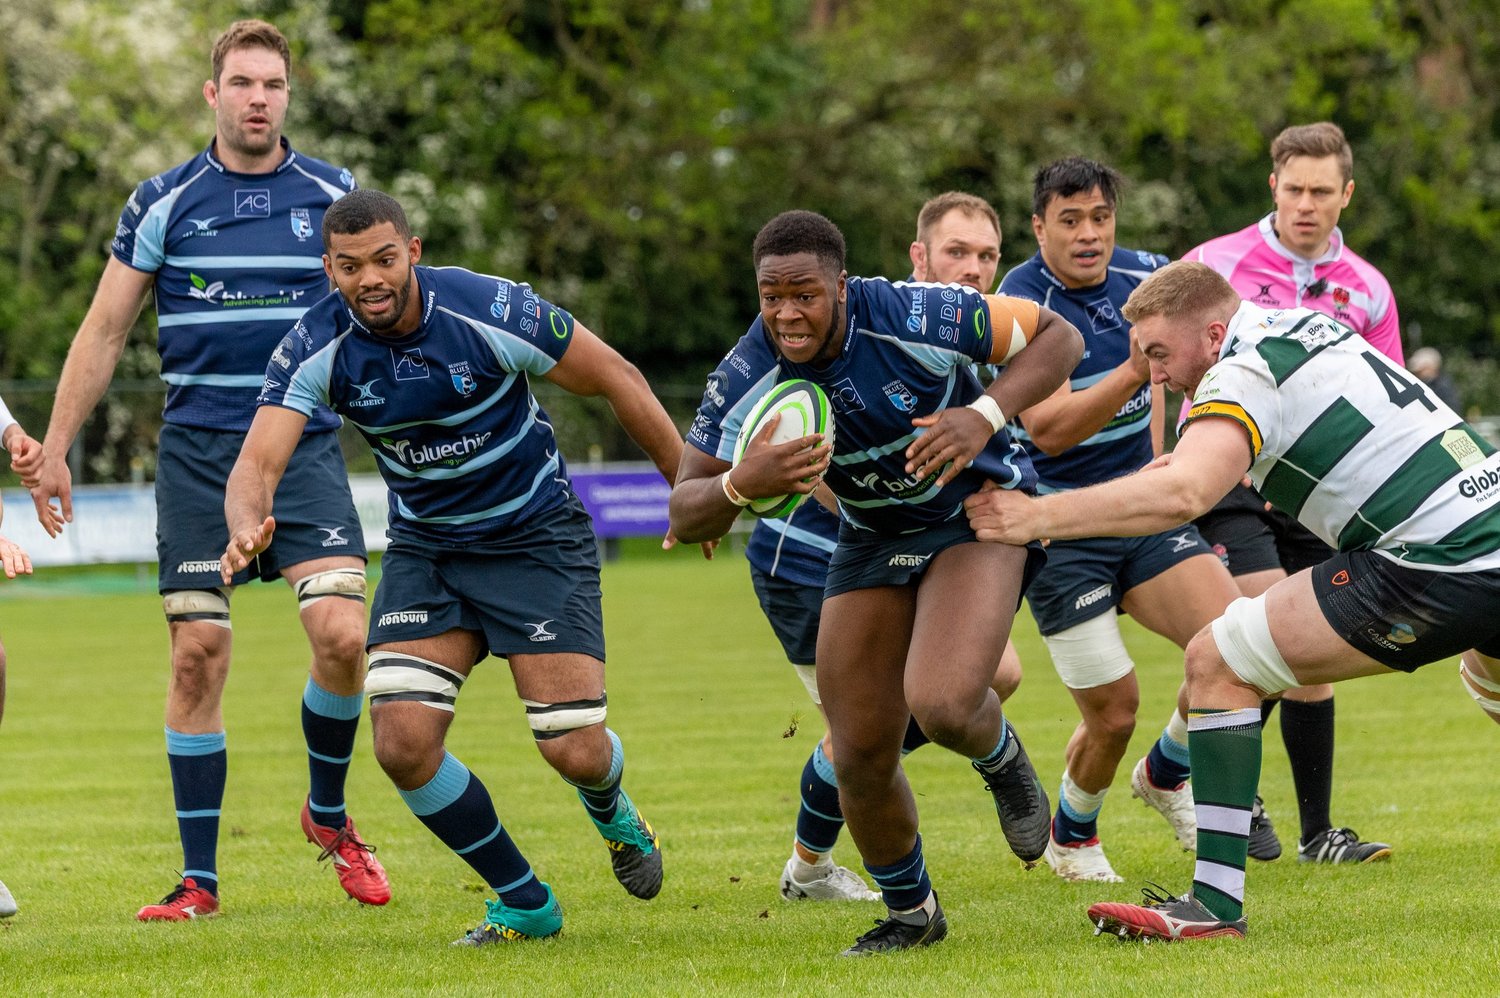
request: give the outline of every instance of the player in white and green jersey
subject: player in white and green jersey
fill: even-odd
[[[1298,686],[1403,671],[1460,654],[1464,689],[1500,723],[1500,455],[1428,389],[1338,321],[1306,309],[1269,311],[1242,300],[1225,280],[1205,265],[1181,260],[1141,283],[1124,308],[1157,383],[1186,392],[1192,399],[1186,430],[1170,461],[1100,486],[1033,499],[995,492],[979,494],[965,502],[978,538],[1016,544],[1034,538],[1145,534],[1201,514],[1247,474],[1265,497],[1338,550],[1329,560],[1282,580],[1259,597],[1238,599],[1187,647],[1190,755],[1197,803],[1198,855],[1192,892],[1173,898],[1147,891],[1147,904],[1101,903],[1088,910],[1097,927],[1123,935],[1175,939],[1244,934],[1243,899],[1247,839],[1260,765],[1259,701]],[[1330,838],[1329,850],[1347,847]]]

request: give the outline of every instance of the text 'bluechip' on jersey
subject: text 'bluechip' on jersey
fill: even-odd
[[[1004,430],[994,436],[972,465],[941,490],[936,487],[936,472],[919,479],[905,471],[905,450],[918,435],[911,419],[974,401],[982,391],[973,366],[988,361],[995,342],[988,307],[980,293],[958,286],[853,277],[847,282],[847,321],[841,355],[825,367],[790,363],[776,353],[761,319],[757,318],[711,376],[687,442],[724,461],[732,461],[733,448],[744,419],[762,394],[781,381],[799,377],[818,383],[830,397],[836,424],[835,454],[825,480],[839,500],[842,516],[855,527],[887,533],[909,532],[962,515],[962,500],[989,479],[1004,487],[1033,491],[1036,479],[1030,461]]]
[[[1029,299],[1062,315],[1080,330],[1084,341],[1084,355],[1069,378],[1074,392],[1093,386],[1126,361],[1130,352],[1130,324],[1120,311],[1133,290],[1151,273],[1170,262],[1165,256],[1117,247],[1111,257],[1105,281],[1091,287],[1069,289],[1051,272],[1039,253],[1008,272],[1001,281],[1000,292]],[[1135,472],[1154,458],[1150,429],[1152,387],[1148,379],[1099,432],[1060,455],[1050,456],[1038,449],[1024,429],[1013,427],[1013,432],[1033,462],[1039,478],[1039,491],[1046,492],[1084,487]]]
[[[539,298],[529,286],[460,269],[417,267],[414,293],[421,295],[421,327],[399,339],[373,335],[354,318],[341,294],[335,293],[314,304],[276,349],[266,370],[259,402],[310,414],[323,403],[354,425],[369,442],[390,492],[390,534],[452,547],[498,537],[509,526],[565,502],[570,486],[548,417],[529,390],[527,374],[543,375],[552,369],[571,343],[575,321],[569,313]]]
[[[268,357],[290,324],[329,290],[322,262],[321,224],[325,208],[357,185],[349,171],[294,152],[283,138],[283,160],[271,174],[241,174],[227,170],[209,148],[188,161],[139,184],[123,208],[112,245],[113,256],[136,270],[154,274],[161,376],[168,385],[164,416],[167,423],[242,432],[249,428]],[[336,429],[338,422],[326,409],[311,416],[309,431]]]

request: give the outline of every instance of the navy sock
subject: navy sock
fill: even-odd
[[[198,886],[217,895],[216,849],[222,802],[227,773],[226,733],[184,734],[167,727],[165,731],[176,813],[183,852],[183,877],[193,879]]]
[[[907,754],[931,742],[930,738],[924,733],[914,718],[910,718],[903,740],[902,755]]]
[[[509,907],[534,910],[546,903],[546,891],[502,825],[484,784],[450,753],[445,753],[444,761],[431,781],[414,790],[399,790],[400,795],[419,820],[474,869]]]
[[[607,824],[615,818],[620,794],[624,760],[622,742],[612,730],[605,729],[612,748],[611,766],[603,782],[596,786],[585,786],[567,781],[576,788],[579,796],[590,816],[598,823]]]
[[[1334,697],[1318,702],[1283,701],[1281,710],[1281,732],[1291,766],[1291,772],[1298,800],[1302,842],[1306,842],[1332,826],[1330,813],[1334,756]]]
[[[302,726],[307,746],[310,778],[309,810],[315,822],[324,827],[339,829],[346,824],[344,787],[361,711],[362,699],[360,695],[338,695],[323,689],[310,677],[303,693],[301,713]]]
[[[865,863],[865,867],[877,884],[888,908],[894,911],[907,911],[921,906],[933,889],[925,867],[920,834],[913,848],[907,855],[893,864],[881,866]]]
[[[1172,741],[1164,734],[1153,746],[1147,757],[1147,776],[1151,783],[1158,788],[1171,790],[1179,787],[1189,778],[1191,769],[1187,746]]]
[[[815,853],[825,854],[832,851],[844,824],[834,767],[824,754],[821,741],[815,747],[803,769],[800,786],[800,805],[796,822],[796,839],[803,847]]]

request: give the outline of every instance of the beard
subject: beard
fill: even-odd
[[[409,269],[407,279],[400,287],[392,289],[393,295],[392,308],[380,316],[373,316],[368,313],[357,297],[351,302],[358,318],[372,333],[384,333],[393,329],[401,320],[405,313],[410,298],[413,280],[413,274]]]

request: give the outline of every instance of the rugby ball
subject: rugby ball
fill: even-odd
[[[829,399],[819,385],[807,380],[797,379],[779,383],[758,400],[744,421],[736,441],[732,464],[739,465],[751,441],[755,439],[774,416],[780,415],[781,419],[770,437],[771,444],[779,444],[816,433],[824,434],[824,444],[832,446],[834,439],[834,425]],[[808,498],[808,494],[793,493],[785,495],[752,500],[747,508],[756,516],[774,518],[788,516]]]

